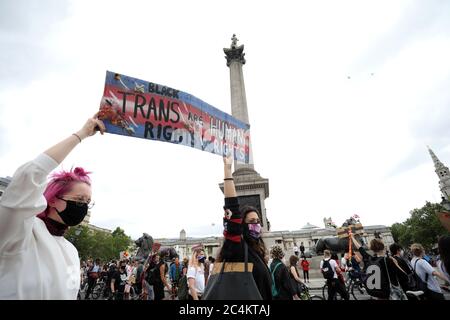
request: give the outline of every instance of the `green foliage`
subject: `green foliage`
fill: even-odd
[[[132,242],[131,238],[125,234],[124,230],[117,227],[111,234],[106,232],[89,229],[87,226],[77,226],[69,229],[69,231],[65,234],[65,238],[73,244],[77,249],[81,260],[85,260],[90,258],[94,259],[98,258],[104,261],[108,261],[112,259],[119,259],[119,253],[128,249]]]
[[[449,233],[442,225],[439,220],[436,213],[444,210],[441,204],[426,202],[425,206],[419,209],[415,209],[410,212],[410,217],[404,223],[396,223],[391,226],[391,230],[394,240],[404,247],[408,247],[413,243],[421,243],[425,249],[429,250],[437,243],[437,239],[442,235],[448,235]]]

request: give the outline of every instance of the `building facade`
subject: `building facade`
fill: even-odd
[[[264,232],[262,236],[267,247],[269,249],[275,245],[281,246],[287,257],[293,254],[293,249],[296,244],[299,248],[302,242],[307,255],[312,254],[316,243],[319,239],[336,236],[336,229],[332,228],[320,228],[308,224],[299,230],[293,231],[282,231]],[[166,238],[154,239],[156,242],[161,243],[162,246],[171,247],[176,250],[180,257],[190,257],[192,253],[192,248],[202,243],[206,255],[216,257],[223,242],[223,236],[200,237],[196,238],[186,237],[186,232],[182,230],[179,238],[168,239]],[[381,238],[387,248],[394,242],[393,237],[389,227],[381,225],[365,226],[364,229],[365,233],[362,237],[366,245],[377,236]]]

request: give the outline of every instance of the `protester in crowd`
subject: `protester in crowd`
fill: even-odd
[[[394,262],[397,267],[395,270],[398,281],[403,291],[406,292],[413,289],[409,287],[409,279],[408,275],[412,275],[412,270],[409,264],[403,256],[404,254],[403,248],[397,243],[394,243],[390,245],[389,249],[392,255],[392,259],[394,259]]]
[[[211,256],[208,257],[209,263],[209,273],[208,277],[210,277],[213,271],[215,262],[215,258]]]
[[[297,296],[300,296],[302,290],[301,289],[304,285],[300,278],[300,276],[298,272],[297,265],[299,261],[298,257],[294,255],[292,255],[289,259],[289,275],[290,277],[291,285],[294,289]]]
[[[440,272],[444,275],[446,279],[447,285],[449,285],[450,279],[450,236],[441,236],[438,241],[438,246],[439,254],[440,258],[437,264],[437,267]]]
[[[296,242],[295,244],[294,242],[294,246],[293,249],[294,255],[298,257],[299,253],[299,249]]]
[[[301,257],[303,258],[305,255],[305,248],[303,244],[303,242],[301,242],[300,249]]]
[[[204,264],[204,269],[205,285],[205,289],[208,282],[210,273],[210,263],[209,259],[205,259]]]
[[[171,295],[173,299],[177,294],[178,282],[182,275],[182,265],[179,261],[179,257],[178,256],[174,258],[174,262],[173,263],[170,267],[169,278],[170,276],[172,290]]]
[[[111,281],[115,275],[118,270],[117,263],[115,260],[113,260],[109,263],[108,267],[107,276],[105,286],[104,294],[103,294],[106,299],[112,298],[111,285]]]
[[[270,266],[270,270],[272,278],[272,294],[274,300],[298,300],[299,298],[297,294],[298,290],[298,286],[293,287],[289,276],[290,272],[282,260],[284,256],[284,254],[280,246],[275,245],[271,250],[270,254],[273,260]]]
[[[78,167],[72,170],[54,173],[48,183],[46,178],[82,140],[96,133],[97,126],[103,135],[105,128],[103,123],[95,116],[86,122],[81,129],[47,150],[31,161],[18,168],[0,200],[0,256],[9,258],[0,260],[0,299],[76,299],[79,289],[79,270],[80,262],[76,248],[68,241],[63,236],[68,227],[78,225],[86,216],[91,200],[91,189],[89,173]],[[47,281],[50,274],[52,281]]]
[[[164,290],[165,286],[167,288],[169,292],[171,292],[171,288],[167,281],[166,275],[168,270],[167,265],[164,260],[165,254],[163,253],[158,254],[160,255],[156,255],[155,260],[156,264],[155,271],[155,283],[153,284],[155,297],[155,301],[164,299],[165,295]]]
[[[324,258],[320,264],[320,268],[323,275],[327,282],[328,292],[328,300],[334,300],[337,292],[346,300],[349,300],[349,296],[347,291],[343,283],[338,279],[338,275],[342,272],[336,260],[332,258],[331,252],[328,250],[324,250]]]
[[[134,262],[131,262],[131,260],[127,259],[126,262],[127,282],[125,286],[124,293],[124,300],[129,300],[130,298],[130,294],[131,288],[135,282],[136,267],[135,266]]]
[[[155,252],[151,252],[153,253],[150,253],[145,263],[144,270],[142,286],[143,288],[143,300],[154,300],[155,298],[154,286],[155,278],[156,278],[154,274],[157,263],[159,263],[159,257],[157,253]]]
[[[128,276],[126,270],[126,263],[124,262],[120,262],[120,265],[119,270],[116,271],[113,276],[111,280],[111,288],[112,296],[117,300],[124,300],[125,289],[126,283],[127,285]]]
[[[145,260],[141,259],[139,260],[138,261],[138,265],[136,269],[136,285],[137,293],[140,294],[142,293],[143,275],[144,271],[144,264]]]
[[[94,287],[97,282],[98,277],[99,278],[101,270],[100,265],[100,259],[96,259],[94,263],[88,270],[88,286],[85,299],[87,300],[90,299],[90,295],[92,292],[93,287]]]
[[[268,256],[266,246],[261,236],[261,223],[257,209],[249,206],[239,207],[239,200],[238,200],[232,175],[232,157],[224,158],[224,194],[225,198],[224,231],[224,242],[217,257],[217,262],[221,262],[225,260],[229,262],[244,262],[244,241],[248,246],[248,261],[253,264],[252,274],[259,291],[264,300],[272,300],[271,287],[272,285],[270,272],[268,266]]]
[[[370,241],[369,247],[374,253],[374,255],[370,255],[361,245],[352,233],[352,242],[363,258],[365,269],[367,269],[367,266],[373,264],[377,266],[381,272],[379,284],[380,284],[380,292],[376,298],[383,299],[388,299],[390,295],[390,283],[395,286],[399,286],[397,278],[397,267],[394,262],[394,260],[387,257],[386,256],[385,246],[381,238],[375,238]],[[368,291],[369,295],[371,293]]]
[[[303,260],[301,261],[301,265],[303,272],[304,280],[305,282],[309,282],[309,274],[310,264],[306,258],[307,257],[303,256]]]
[[[339,259],[338,254],[334,252],[332,252],[331,255],[331,259],[333,259],[336,263],[337,269],[340,269],[337,271],[338,279],[343,286],[345,286],[346,281],[345,276],[345,268],[342,268]]]
[[[422,245],[417,243],[411,244],[411,250],[414,257],[411,262],[413,269],[423,282],[427,283],[427,290],[425,290],[425,297],[429,300],[445,300],[443,293],[438,282],[434,276],[441,278],[444,282],[447,278],[438,271],[435,271],[433,267],[424,259],[424,249]]]
[[[183,276],[187,274],[187,272],[189,264],[189,260],[186,256],[184,259],[183,257],[182,268],[182,274]]]
[[[201,248],[194,249],[190,260],[189,261],[189,266],[187,271],[187,275],[189,290],[189,300],[201,300],[201,295],[202,297],[205,287],[205,278],[204,263],[206,258],[204,252],[205,251]]]

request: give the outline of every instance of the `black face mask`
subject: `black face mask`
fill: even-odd
[[[88,204],[71,200],[67,200],[58,198],[66,202],[66,207],[63,211],[59,211],[55,208],[61,218],[66,225],[71,226],[75,226],[81,223],[87,214],[88,210]]]
[[[200,258],[198,258],[198,260],[200,263],[204,263],[206,258],[204,256]]]

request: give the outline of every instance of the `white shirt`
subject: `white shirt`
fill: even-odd
[[[336,279],[338,278],[336,271],[337,265],[336,261],[330,258],[326,259],[325,259],[320,262],[320,269],[324,268],[323,267],[323,264],[324,260],[329,261],[331,268],[332,269],[334,273],[333,278]]]
[[[199,267],[199,268],[193,266],[189,266],[187,273],[187,277],[188,281],[191,278],[195,279],[194,287],[198,295],[202,295],[204,291],[205,285],[205,280],[203,267]],[[191,290],[189,287],[189,292],[192,296]]]
[[[294,246],[293,249],[294,253],[299,251],[298,247],[296,246]]]
[[[426,275],[427,273],[428,275],[428,280],[427,285],[428,289],[438,293],[442,293],[440,286],[438,282],[434,277],[432,274],[435,270],[434,269],[426,260],[422,259],[418,259],[417,257],[413,257],[411,261],[411,265],[413,269],[415,269],[417,275],[423,280],[421,281],[425,281]],[[417,264],[416,266],[416,262],[417,260]]]
[[[62,236],[52,236],[43,221],[35,216],[45,210],[47,203],[43,193],[46,187],[48,174],[59,164],[46,154],[41,154],[36,159],[23,165],[17,169],[9,185],[5,191],[0,201],[0,299],[61,299],[76,299],[80,284],[80,278],[79,274],[80,262],[76,248]]]

